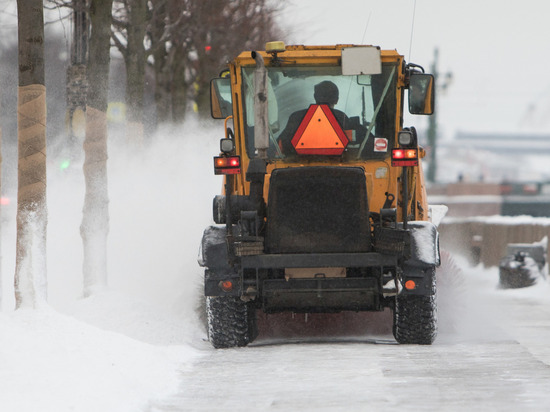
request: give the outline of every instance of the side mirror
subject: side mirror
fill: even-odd
[[[410,80],[408,97],[409,99],[409,112],[412,114],[429,115],[433,114],[435,105],[435,85],[434,76],[430,74],[423,74],[418,73],[410,75]]]
[[[214,119],[224,119],[232,115],[232,110],[231,87],[230,78],[217,78],[212,80],[210,85],[211,107],[211,114]]]

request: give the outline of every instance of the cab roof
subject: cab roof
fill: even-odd
[[[336,45],[318,45],[314,46],[304,45],[287,45],[284,52],[277,53],[278,57],[284,62],[292,63],[288,60],[296,59],[303,62],[311,60],[311,63],[333,63],[335,58],[341,58],[341,49],[356,47],[375,47],[381,49],[377,46],[346,44],[340,44]],[[381,50],[381,60],[387,62],[392,61],[396,61],[404,57],[395,50]],[[254,65],[255,61],[251,56],[251,51],[244,51],[237,56],[235,62],[240,65]],[[269,58],[271,54],[264,51],[256,51],[265,58]]]

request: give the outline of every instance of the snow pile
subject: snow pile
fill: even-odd
[[[466,217],[446,217],[444,221],[449,223],[460,222],[480,222],[488,224],[505,225],[521,225],[528,224],[550,226],[550,218],[540,217],[535,217],[527,215],[513,216],[494,215],[492,216]]]
[[[430,220],[437,228],[441,222],[446,215],[448,211],[448,207],[445,205],[430,205],[429,208],[429,212]]]
[[[15,214],[2,215],[2,251],[0,333],[0,410],[30,412],[39,409],[43,412],[86,411],[116,412],[141,410],[176,391],[183,371],[202,353],[201,348],[208,347],[198,311],[201,300],[202,271],[196,260],[202,232],[212,221],[211,200],[221,187],[221,178],[213,175],[211,158],[218,152],[218,135],[223,133],[223,129],[192,125],[189,121],[176,135],[170,131],[158,135],[141,151],[131,150],[115,136],[111,139],[108,164],[110,208],[110,231],[108,241],[108,289],[82,300],[82,242],[79,231],[84,195],[84,181],[80,164],[62,170],[57,167],[58,159],[50,159],[48,182],[48,305],[41,304],[38,309],[14,311],[13,278],[15,263]]]
[[[179,378],[177,367],[195,354],[190,348],[177,351],[140,342],[117,333],[106,332],[46,308],[35,310],[21,310],[11,314],[0,314],[0,386],[0,404],[5,411],[42,411],[139,411],[152,400],[161,398],[177,390]]]
[[[439,334],[435,344],[445,344],[469,341],[479,342],[486,341],[495,341],[501,339],[510,339],[505,330],[509,325],[508,311],[513,311],[513,300],[531,301],[536,305],[545,308],[550,307],[550,283],[543,279],[532,286],[518,289],[502,289],[499,284],[499,267],[486,268],[481,264],[473,267],[461,256],[452,256],[444,250],[442,256],[442,265],[438,273],[438,288]]]

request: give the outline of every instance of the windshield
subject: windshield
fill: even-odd
[[[268,110],[270,147],[267,154],[270,159],[285,159],[297,156],[290,142],[311,104],[328,104],[350,141],[343,155],[345,159],[361,158],[365,159],[386,157],[393,144],[395,132],[395,87],[397,75],[396,65],[385,64],[381,74],[371,75],[345,76],[341,74],[341,67],[320,66],[267,67],[268,75]],[[247,149],[249,157],[255,157],[254,138],[254,67],[244,67],[242,73]]]

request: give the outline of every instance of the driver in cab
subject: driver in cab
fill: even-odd
[[[354,122],[343,112],[334,108],[339,99],[339,91],[337,85],[330,81],[324,81],[314,86],[314,99],[317,104],[324,104],[328,105],[339,124],[344,131],[352,129],[356,131],[356,139],[355,143],[361,143],[366,135],[366,129],[357,122]],[[297,156],[296,150],[292,144],[292,140],[295,134],[306,114],[309,109],[303,109],[291,114],[285,128],[281,133],[278,139],[279,148],[285,156]]]

